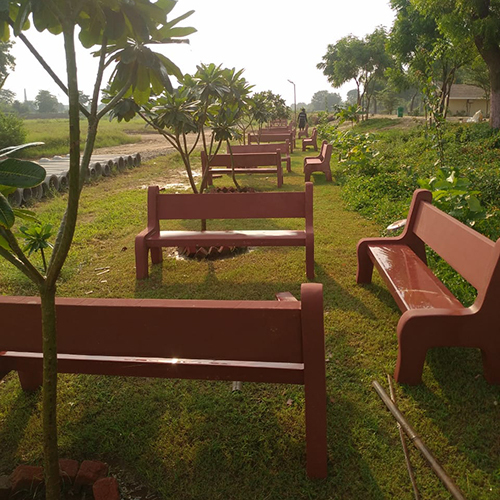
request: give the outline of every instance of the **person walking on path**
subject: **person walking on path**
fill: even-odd
[[[301,108],[301,110],[298,116],[298,126],[300,131],[302,131],[305,129],[307,122],[307,115],[305,109],[306,108]]]

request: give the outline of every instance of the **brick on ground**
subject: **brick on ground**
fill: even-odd
[[[93,492],[94,500],[120,500],[119,490],[118,485],[116,478],[112,477],[108,477],[97,480],[94,484],[93,487]]]
[[[12,473],[10,477],[11,483],[12,494],[15,494],[20,491],[27,491],[34,492],[43,482],[43,468],[39,466],[19,465]]]
[[[96,461],[87,461],[82,462],[78,471],[75,481],[74,488],[78,493],[82,488],[87,489],[92,489],[93,484],[100,479],[105,478],[108,473],[108,465],[102,462]]]

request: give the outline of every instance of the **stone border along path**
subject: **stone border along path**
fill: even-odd
[[[42,158],[37,162],[45,168],[47,174],[45,180],[39,185],[32,188],[19,188],[9,196],[9,201],[15,208],[33,199],[40,199],[55,190],[62,192],[68,189],[68,181],[69,159],[68,157],[55,156],[51,159],[47,158]],[[113,169],[122,172],[127,168],[139,167],[141,163],[141,156],[139,152],[133,155],[120,156],[110,155],[92,155],[87,174],[87,180],[95,180],[102,176],[110,176]]]
[[[111,174],[111,169],[115,168],[121,173],[127,166],[131,168],[140,165],[142,160],[147,160],[176,151],[161,134],[151,132],[141,135],[142,142],[95,149],[90,162],[87,180],[94,180],[102,175],[107,176]],[[43,183],[33,188],[19,189],[9,196],[9,201],[14,207],[18,207],[29,200],[34,199],[40,199],[48,194],[52,190],[63,191],[67,189],[68,183],[67,174],[69,167],[68,155],[64,157],[55,155],[52,159],[42,157],[38,162],[47,170],[47,177]],[[189,134],[187,140],[188,145],[194,144],[195,134]]]

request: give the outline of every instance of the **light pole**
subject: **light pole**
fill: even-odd
[[[288,82],[292,84],[294,88],[294,126],[297,127],[296,116],[296,86],[294,82],[288,79]]]

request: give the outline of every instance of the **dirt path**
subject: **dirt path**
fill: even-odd
[[[141,134],[141,141],[137,143],[125,144],[111,147],[94,149],[94,154],[114,154],[123,156],[140,153],[143,161],[171,152],[175,150],[165,138],[159,134],[155,133],[149,133],[147,134]],[[188,144],[192,144],[194,140],[195,136],[188,136]]]

